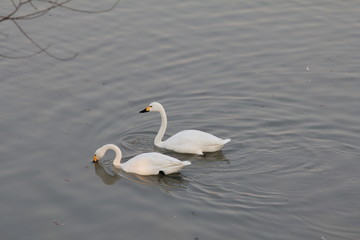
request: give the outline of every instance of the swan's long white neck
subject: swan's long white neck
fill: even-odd
[[[120,148],[113,144],[108,144],[104,146],[105,150],[105,152],[109,150],[113,150],[115,153],[115,159],[113,161],[113,165],[118,168],[121,168],[121,164],[120,162],[122,157],[122,153],[120,149]]]
[[[161,106],[159,110],[161,117],[161,123],[160,128],[155,138],[154,142],[155,146],[160,146],[162,143],[162,139],[165,133],[167,126],[167,118],[166,114],[165,109]]]

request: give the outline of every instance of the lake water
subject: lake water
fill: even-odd
[[[242,239],[283,239],[360,240],[360,13],[360,1],[283,1],[173,1],[135,1],[123,0],[112,11],[98,14],[88,14],[58,9],[36,19],[17,22],[43,48],[51,44],[48,50],[57,57],[68,58],[78,54],[73,60],[59,61],[43,53],[27,59],[0,58],[0,130],[0,183],[0,239],[187,239],[193,240]],[[153,101],[160,101],[167,111],[169,123],[166,137],[185,129],[199,129],[223,138],[233,139],[221,151],[200,156],[179,154],[154,148],[153,141],[160,124],[159,113],[137,113]],[[193,163],[178,174],[166,176],[138,176],[115,171],[110,164],[114,156],[109,152],[100,164],[92,164],[91,159],[96,149],[107,143],[114,143],[122,148],[125,160],[142,152],[158,151]],[[0,23],[0,53],[15,56],[28,55],[38,50],[9,21]],[[68,6],[89,10],[107,9],[113,1],[88,3],[74,1]]]

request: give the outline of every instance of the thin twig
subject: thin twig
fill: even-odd
[[[15,8],[17,7],[17,6],[14,1],[15,0],[11,0],[12,3]]]
[[[89,13],[93,14],[98,13],[102,13],[107,12],[112,10],[119,4],[120,0],[117,0],[110,8],[102,10],[97,11],[83,10],[78,9],[69,7],[64,5],[59,6],[59,7],[73,11],[78,12],[85,13]],[[59,5],[55,2],[46,0],[40,0],[38,1],[43,1],[55,4]]]
[[[0,57],[12,59],[20,59],[29,58],[37,55],[40,54],[46,50],[50,47],[50,43],[46,48],[43,49],[33,53],[29,55],[19,56],[12,56],[0,54]]]
[[[27,34],[21,27],[17,22],[16,20],[12,20],[13,22],[16,26],[21,32],[32,44],[45,53],[50,56],[58,60],[65,61],[73,59],[78,55],[78,53],[74,54],[74,56],[67,58],[61,58],[54,55],[47,51],[47,49],[43,48]]]
[[[13,20],[17,20],[21,19],[22,20],[26,20],[36,18],[45,14],[51,10],[55,8],[60,7],[65,4],[73,0],[67,0],[60,3],[53,4],[49,1],[45,1],[52,4],[50,7],[39,10],[35,12],[24,15],[19,16],[11,18]]]
[[[50,44],[45,48],[41,47],[37,42],[33,40],[31,36],[27,34],[23,28],[19,25],[18,20],[30,20],[41,16],[56,8],[61,8],[66,9],[72,11],[84,13],[92,13],[90,14],[107,12],[112,10],[119,4],[120,0],[116,0],[114,4],[110,8],[103,10],[97,11],[83,10],[69,7],[65,5],[73,0],[19,0],[18,2],[15,0],[10,0],[14,8],[8,15],[4,16],[0,16],[0,23],[4,21],[8,20],[12,21],[21,33],[39,50],[32,54],[21,57],[8,56],[0,53],[0,57],[10,58],[12,59],[32,57],[33,56],[41,53],[45,53],[49,56],[58,60],[66,61],[75,58],[79,53],[75,53],[72,57],[66,58],[61,58],[56,56],[52,54],[48,51]],[[26,5],[30,6],[35,10],[29,13],[19,14],[21,8]],[[49,5],[42,8],[39,8],[39,4],[35,5],[35,1],[44,3]],[[9,35],[2,33],[0,30],[0,34],[6,37]]]
[[[38,9],[33,3],[33,1],[30,1],[29,3],[34,9],[35,10],[37,11]]]

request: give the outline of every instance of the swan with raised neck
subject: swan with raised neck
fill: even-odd
[[[144,109],[139,112],[143,113],[155,111],[160,113],[161,119],[161,124],[158,132],[154,140],[154,145],[163,148],[171,150],[177,152],[182,153],[186,153],[202,155],[206,152],[213,152],[218,151],[227,143],[232,139],[222,139],[217,137],[213,135],[202,131],[196,130],[185,130],[177,133],[167,139],[168,140],[162,141],[162,140],[167,128],[167,118],[166,113],[164,108],[159,102],[153,102]]]

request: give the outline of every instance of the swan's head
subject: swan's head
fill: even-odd
[[[145,109],[142,110],[138,113],[142,113],[154,111],[161,111],[159,110],[163,109],[163,107],[160,103],[156,102],[152,102],[152,103],[148,105]]]
[[[101,159],[105,154],[106,150],[106,148],[102,147],[98,149],[97,149],[93,157],[93,161],[94,163]]]

